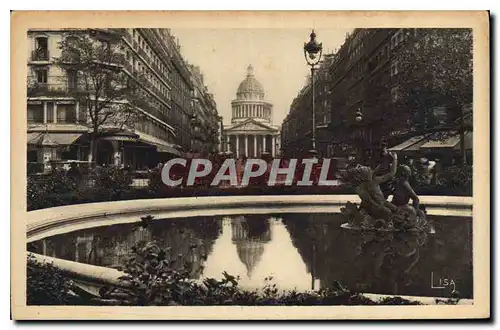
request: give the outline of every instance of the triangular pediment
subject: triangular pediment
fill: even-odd
[[[254,120],[250,118],[250,119],[235,125],[226,129],[226,131],[261,131],[265,132],[270,131],[275,132],[278,130],[275,128],[260,122]]]

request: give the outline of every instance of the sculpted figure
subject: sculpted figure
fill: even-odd
[[[425,220],[425,213],[420,208],[420,200],[410,185],[411,169],[406,165],[402,165],[398,167],[397,178],[393,195],[392,203],[398,207],[398,214],[399,218],[403,218],[402,223],[405,227],[413,227],[422,225]],[[411,199],[414,205],[409,205],[410,199]]]
[[[356,191],[361,200],[360,209],[364,210],[373,218],[377,220],[380,219],[387,221],[389,220],[393,213],[397,211],[397,207],[393,204],[387,201],[381,189],[380,185],[394,178],[397,168],[397,156],[394,152],[390,154],[393,160],[389,172],[378,177],[371,168],[366,166],[361,166],[357,168],[357,170],[360,176],[360,184],[357,186]]]

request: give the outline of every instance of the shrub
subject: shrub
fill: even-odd
[[[75,303],[75,298],[70,295],[70,290],[71,284],[61,272],[51,264],[43,264],[36,261],[32,256],[28,256],[27,263],[27,289],[26,293],[27,305],[61,305]]]
[[[147,177],[149,180],[148,189],[151,191],[158,191],[165,185],[162,180],[161,177],[161,169],[159,168],[154,168],[148,172],[148,176]]]
[[[442,186],[453,188],[472,189],[473,171],[472,165],[465,165],[461,164],[459,165],[455,165],[445,168],[443,172],[438,179],[438,184]]]
[[[91,172],[91,178],[95,181],[94,189],[98,191],[105,195],[108,195],[110,199],[118,198],[126,191],[131,189],[130,186],[132,183],[132,177],[128,171],[115,167],[100,167]]]
[[[60,170],[55,170],[49,174],[43,175],[32,175],[28,176],[27,185],[27,202],[28,210],[54,206],[65,205],[65,195],[73,193],[77,190],[77,182],[73,179],[67,176],[65,172]]]

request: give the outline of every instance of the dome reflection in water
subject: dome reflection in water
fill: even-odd
[[[34,252],[69,260],[119,269],[129,254],[133,245],[139,241],[156,241],[161,248],[170,247],[170,252],[176,260],[176,267],[191,266],[191,278],[198,279],[209,277],[222,278],[223,271],[240,278],[239,282],[242,287],[250,289],[261,288],[266,282],[266,277],[273,276],[272,282],[280,289],[316,290],[333,286],[338,282],[355,291],[371,293],[449,297],[453,287],[437,289],[439,278],[454,279],[456,295],[466,298],[472,298],[472,223],[470,218],[434,217],[436,235],[408,233],[390,233],[380,234],[355,232],[339,228],[344,219],[338,214],[281,214],[276,215],[250,215],[226,217],[202,217],[183,219],[152,220],[146,227],[139,224],[124,224],[95,228],[59,235],[28,244],[28,250]],[[431,283],[432,272],[435,283]]]

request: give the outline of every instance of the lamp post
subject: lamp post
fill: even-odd
[[[316,138],[315,107],[315,95],[314,76],[315,66],[320,62],[322,53],[322,43],[318,43],[316,40],[316,35],[313,29],[310,35],[310,40],[308,43],[304,43],[304,55],[306,62],[311,68],[311,74],[312,96],[312,150],[309,151],[310,154],[316,154]]]
[[[224,141],[225,137],[224,136],[224,132],[223,117],[221,116],[217,116],[218,124],[219,127],[218,128],[220,132],[219,136],[220,140],[219,139],[220,147],[220,152],[224,152],[225,151],[224,146]]]
[[[363,135],[362,133],[361,124],[363,120],[363,114],[360,107],[358,110],[356,111],[355,118],[357,129],[357,131],[359,135],[360,145],[364,143]],[[360,152],[362,152],[362,146],[360,146]]]

